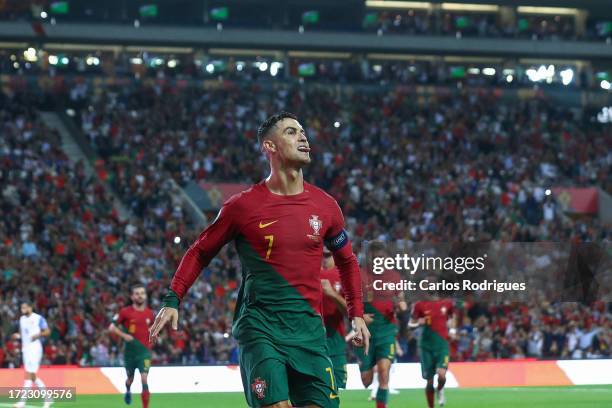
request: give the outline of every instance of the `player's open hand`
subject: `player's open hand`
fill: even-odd
[[[178,310],[174,308],[168,307],[162,307],[157,315],[153,324],[150,329],[149,343],[153,343],[156,341],[161,330],[165,327],[168,322],[171,322],[171,326],[173,330],[177,330],[178,326]]]
[[[370,337],[370,333],[364,320],[362,317],[355,317],[352,322],[353,330],[355,332],[355,336],[351,339],[354,346],[359,347],[364,347],[364,354],[368,355]]]

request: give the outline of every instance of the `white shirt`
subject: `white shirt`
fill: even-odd
[[[42,347],[42,343],[40,338],[33,341],[31,340],[32,336],[36,335],[41,333],[41,331],[48,328],[45,318],[40,315],[36,313],[33,313],[28,316],[22,315],[19,320],[20,332],[22,344],[22,349],[26,349],[32,347]]]

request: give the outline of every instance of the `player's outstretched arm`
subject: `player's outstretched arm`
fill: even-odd
[[[359,266],[356,257],[353,252],[351,243],[347,233],[344,229],[344,219],[341,211],[338,205],[334,202],[335,206],[332,224],[325,240],[326,247],[332,252],[335,263],[339,271],[341,281],[347,305],[347,309],[349,317],[352,321],[353,328],[355,332],[355,336],[352,340],[353,344],[358,347],[365,346],[365,352],[367,355],[368,350],[370,334],[366,324],[363,318],[364,312],[362,297],[361,279]]]
[[[160,310],[150,330],[150,342],[155,341],[161,331],[168,322],[172,322],[172,328],[177,331],[178,325],[178,307],[184,296],[199,276],[204,268],[227,242],[231,241],[237,234],[237,226],[235,222],[236,217],[235,200],[231,199],[224,204],[215,220],[201,233],[199,237],[189,248],[184,255],[172,279],[169,290],[163,301],[163,306]]]

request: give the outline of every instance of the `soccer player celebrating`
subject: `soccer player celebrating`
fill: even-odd
[[[41,378],[37,378],[37,372],[40,366],[43,354],[43,349],[41,339],[50,335],[50,331],[47,323],[44,317],[38,314],[33,312],[32,304],[28,301],[23,301],[20,306],[21,316],[19,322],[19,333],[15,333],[12,337],[21,339],[22,347],[22,355],[25,372],[25,379],[23,387],[26,389],[32,388],[34,383],[39,389],[44,389],[45,385]],[[20,408],[25,406],[25,399],[22,399],[14,406]],[[51,401],[45,401],[44,406],[46,408],[51,405]]]
[[[151,330],[151,338],[155,339],[166,324],[171,321],[173,329],[177,329],[179,304],[202,270],[226,243],[233,240],[242,263],[243,277],[238,296],[232,331],[240,346],[239,361],[246,400],[251,407],[289,408],[289,400],[294,406],[335,407],[339,402],[332,364],[326,352],[326,335],[320,314],[321,296],[320,267],[324,244],[333,254],[346,296],[348,313],[357,334],[352,343],[369,344],[369,332],[363,318],[359,268],[344,226],[341,210],[333,198],[318,188],[304,181],[302,168],[311,162],[310,147],[303,128],[293,114],[282,112],[268,118],[258,130],[258,141],[270,164],[269,177],[225,202],[214,222],[206,228],[185,254],[172,280],[169,292]]]
[[[334,376],[338,388],[345,388],[347,379],[346,358],[346,344],[345,340],[346,332],[344,322],[344,317],[347,311],[347,306],[341,288],[341,280],[333,259],[332,253],[325,248],[323,252],[324,257],[321,270],[321,283],[323,292],[322,307],[322,313],[324,324],[326,329],[328,353],[333,365]]]
[[[154,317],[154,313],[147,305],[147,295],[145,287],[140,285],[134,285],[131,289],[131,298],[132,304],[122,308],[118,314],[114,317],[112,322],[109,327],[109,331],[116,334],[123,339],[125,343],[124,356],[124,364],[127,372],[126,389],[124,400],[126,404],[131,404],[131,393],[130,388],[134,379],[135,370],[138,369],[140,373],[142,385],[141,399],[143,408],[148,408],[150,396],[147,379],[151,361],[151,349],[152,343],[149,342],[149,328],[153,321]]]
[[[425,391],[429,408],[434,408],[434,387],[433,383],[434,375],[438,373],[437,396],[439,406],[444,406],[445,400],[443,388],[446,382],[446,376],[449,360],[449,336],[448,332],[449,318],[451,330],[456,327],[453,301],[449,299],[441,299],[435,295],[431,295],[431,300],[419,301],[414,304],[409,327],[414,328],[424,326],[419,342],[419,351],[421,364],[422,376],[427,382]]]
[[[403,292],[386,290],[375,291],[373,285],[374,279],[386,282],[399,282],[400,278],[399,274],[393,270],[385,270],[382,274],[374,275],[369,271],[365,271],[364,275],[366,299],[364,305],[366,320],[369,329],[372,334],[369,351],[357,349],[356,353],[360,361],[360,369],[362,382],[366,388],[370,386],[374,379],[374,369],[376,365],[378,376],[378,388],[376,394],[376,408],[383,408],[387,406],[389,391],[390,368],[396,353],[395,346],[398,329],[395,315],[396,309],[403,311],[407,310],[407,305],[404,299]],[[367,265],[371,265],[374,258],[387,256],[384,243],[377,241],[372,241],[368,247],[368,260]]]

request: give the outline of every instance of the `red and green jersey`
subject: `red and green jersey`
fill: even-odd
[[[242,266],[242,282],[239,292],[234,316],[233,335],[242,343],[261,339],[271,341],[275,344],[306,344],[321,345],[326,342],[320,311],[321,301],[320,266],[324,244],[332,251],[347,298],[349,317],[362,316],[363,311],[357,262],[344,227],[344,222],[341,210],[333,198],[318,188],[308,183],[304,183],[304,192],[288,196],[273,194],[263,180],[249,189],[230,198],[223,206],[214,222],[206,228],[185,254],[173,278],[170,288],[180,300],[197,278],[202,270],[227,242],[234,241]]]
[[[327,296],[323,295],[322,300],[322,314],[328,337],[329,337],[337,333],[344,339],[346,332],[344,319],[344,315],[338,306],[335,300]],[[327,269],[321,268],[320,277],[322,280],[327,279],[335,290],[341,294],[343,294],[340,276],[337,268],[333,267],[334,268]]]
[[[395,308],[402,291],[392,290],[376,290],[374,282],[378,280],[382,282],[400,282],[401,276],[394,270],[386,270],[381,274],[373,274],[368,271],[363,271],[363,286],[366,299],[364,310],[365,313],[373,314],[374,320],[369,326],[371,333],[376,333],[380,335],[395,335],[397,331],[397,320],[395,314]],[[377,284],[376,287],[380,287],[383,285]]]
[[[414,319],[425,318],[425,324],[421,340],[421,344],[433,343],[437,342],[440,338],[448,342],[448,330],[447,323],[454,313],[454,305],[453,301],[449,299],[444,300],[424,301],[416,302],[413,307],[412,316]]]
[[[152,347],[149,341],[149,328],[152,324],[155,318],[152,310],[146,306],[141,312],[132,305],[122,308],[113,320],[115,324],[119,326],[123,331],[134,337],[133,341],[125,343],[125,354],[135,354],[148,353]]]

